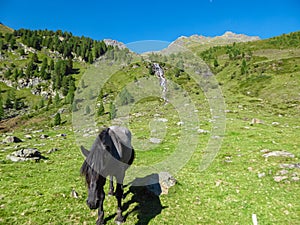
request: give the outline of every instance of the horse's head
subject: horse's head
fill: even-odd
[[[89,163],[85,160],[81,168],[81,174],[85,176],[86,182],[88,188],[88,192],[87,205],[88,205],[90,209],[95,209],[99,207],[100,201],[100,197],[101,191],[100,193],[101,188],[100,187],[104,185],[105,181],[105,180],[100,174],[95,171]],[[87,151],[83,146],[81,146],[81,150],[84,156],[87,157],[89,153],[88,149]]]
[[[111,149],[113,145],[113,143],[109,133],[110,129],[111,128],[107,128],[103,130],[99,135],[99,137],[103,145],[109,153],[110,151],[111,153]]]

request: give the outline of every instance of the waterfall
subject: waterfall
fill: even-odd
[[[167,89],[167,85],[163,70],[159,64],[160,63],[153,63],[153,67],[155,74],[159,79],[160,83],[160,86],[163,88],[162,93],[162,97],[167,103],[166,93]]]

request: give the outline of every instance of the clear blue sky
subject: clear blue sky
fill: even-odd
[[[70,31],[75,35],[83,35],[99,40],[106,38],[111,38],[126,43],[145,40],[151,40],[172,41],[182,35],[189,36],[195,34],[210,36],[220,35],[229,30],[238,33],[243,33],[249,35],[255,35],[265,38],[300,30],[300,0],[254,0],[250,1],[236,0],[189,0],[175,1],[153,0],[149,1],[145,0],[120,1],[106,0],[91,1],[87,0],[83,1],[78,1],[50,0],[42,1],[24,0],[20,1],[12,0],[0,0],[0,22],[14,29],[24,28],[35,29],[41,29]]]

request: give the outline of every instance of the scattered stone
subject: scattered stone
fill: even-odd
[[[281,123],[277,122],[272,122],[273,127],[274,126],[277,126]]]
[[[88,133],[85,133],[84,132],[83,137],[89,137],[92,136]]]
[[[44,131],[45,130],[42,129],[38,130],[32,131],[32,133],[40,133]]]
[[[5,143],[19,143],[23,141],[19,138],[15,136],[10,136],[6,137],[3,141]]]
[[[203,129],[199,129],[196,131],[200,134],[206,134],[210,132],[208,131]]]
[[[160,172],[159,175],[159,183],[161,187],[162,193],[160,194],[168,194],[169,189],[174,186],[177,182],[177,181],[172,175],[167,172]]]
[[[41,134],[43,135],[40,135],[40,139],[45,139],[49,137],[49,136],[45,134]]]
[[[176,123],[178,124],[176,125],[180,126],[184,125],[184,122],[181,121]]]
[[[157,121],[162,122],[168,122],[168,119],[164,118],[158,118]]]
[[[263,172],[264,173],[258,173],[258,178],[261,178],[266,176],[267,175]]]
[[[292,177],[291,180],[294,181],[299,181],[300,179],[299,177]]]
[[[295,157],[294,154],[284,151],[273,151],[271,152],[270,152],[263,154],[263,157],[267,158],[270,157],[286,157],[293,158]]]
[[[56,137],[66,137],[68,135],[63,133],[61,134],[56,135]]]
[[[284,175],[288,174],[288,171],[284,169],[285,170],[281,170],[276,174],[280,175]]]
[[[28,135],[24,135],[25,138],[28,139],[32,139],[32,136],[27,134]]]
[[[161,142],[162,140],[157,138],[150,138],[150,142],[156,144],[162,143]]]
[[[251,121],[250,125],[253,126],[255,124],[264,124],[264,121],[261,120],[256,118],[253,118]]]
[[[43,158],[44,158],[38,150],[34,148],[30,148],[28,149],[22,149],[14,152],[7,156],[7,160],[8,159],[14,162],[25,161],[31,160],[35,160],[37,161]]]
[[[71,192],[70,196],[77,199],[79,197],[77,192],[76,192],[74,188],[73,188]]]
[[[46,153],[49,154],[50,154],[59,150],[57,148],[53,148],[51,149]]]
[[[281,182],[281,181],[286,179],[289,177],[287,176],[275,176],[273,177],[275,182]]]
[[[268,153],[272,151],[268,149],[263,149],[259,151],[263,153]]]
[[[294,164],[281,164],[279,165],[281,169],[282,168],[288,168],[289,169],[300,168],[300,163],[296,163]]]

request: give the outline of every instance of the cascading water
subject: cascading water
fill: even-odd
[[[164,76],[164,72],[160,65],[158,64],[160,63],[153,63],[153,67],[155,75],[159,78],[160,82],[160,86],[163,88],[162,93],[162,98],[163,98],[165,102],[167,102],[166,93],[167,89],[167,85],[166,80]]]

